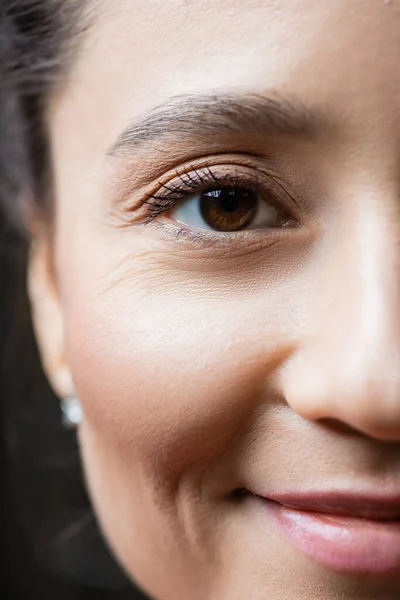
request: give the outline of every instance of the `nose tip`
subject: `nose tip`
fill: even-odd
[[[304,418],[312,421],[333,420],[376,440],[389,441],[400,441],[400,366],[397,360],[383,366],[377,361],[374,368],[352,364],[339,370],[330,364],[323,364],[314,356],[298,357],[287,367],[283,379],[284,394],[287,402],[295,412]]]

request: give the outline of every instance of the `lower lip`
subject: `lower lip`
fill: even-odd
[[[267,509],[286,537],[298,550],[318,563],[328,568],[345,573],[380,575],[400,575],[400,522],[390,522],[376,521],[348,516],[327,514],[299,510],[285,507],[275,502],[267,501]]]

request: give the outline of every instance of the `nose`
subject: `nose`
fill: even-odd
[[[318,267],[311,269],[315,282],[313,298],[310,297],[310,326],[299,343],[297,351],[286,365],[282,374],[283,393],[289,405],[304,418],[315,421],[326,419],[339,421],[369,437],[381,440],[400,441],[400,211],[398,200],[389,207],[374,203],[372,208],[361,207],[349,222],[334,233],[317,259]]]

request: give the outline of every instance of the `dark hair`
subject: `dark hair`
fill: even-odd
[[[86,28],[89,18],[86,7],[92,5],[82,0],[1,0],[0,19],[1,80],[4,89],[1,120],[2,140],[0,159],[0,179],[2,186],[0,201],[12,220],[20,229],[25,225],[21,201],[29,201],[43,207],[49,200],[48,192],[51,175],[51,158],[48,145],[46,122],[46,109],[51,93],[66,77],[80,39]]]
[[[81,18],[87,3],[82,0],[1,0],[0,11],[0,230],[1,370],[3,487],[6,491],[2,508],[8,511],[6,515],[7,526],[5,543],[15,539],[15,530],[22,523],[20,542],[26,535],[30,547],[42,567],[73,582],[88,586],[113,589],[124,588],[129,582],[112,558],[103,541],[85,491],[75,434],[62,429],[59,405],[42,372],[29,316],[29,305],[25,288],[27,254],[29,242],[24,215],[24,203],[35,202],[35,206],[44,211],[49,200],[45,184],[51,180],[51,165],[45,119],[46,106],[52,90],[66,75],[73,51],[89,21]],[[12,560],[21,554],[21,548],[16,548],[14,553],[8,548],[8,570],[13,570]],[[27,577],[26,585],[32,599],[32,581]]]

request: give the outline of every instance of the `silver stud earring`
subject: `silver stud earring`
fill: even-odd
[[[82,410],[80,402],[76,396],[67,396],[61,400],[62,422],[66,429],[73,429],[81,422],[82,418]]]

